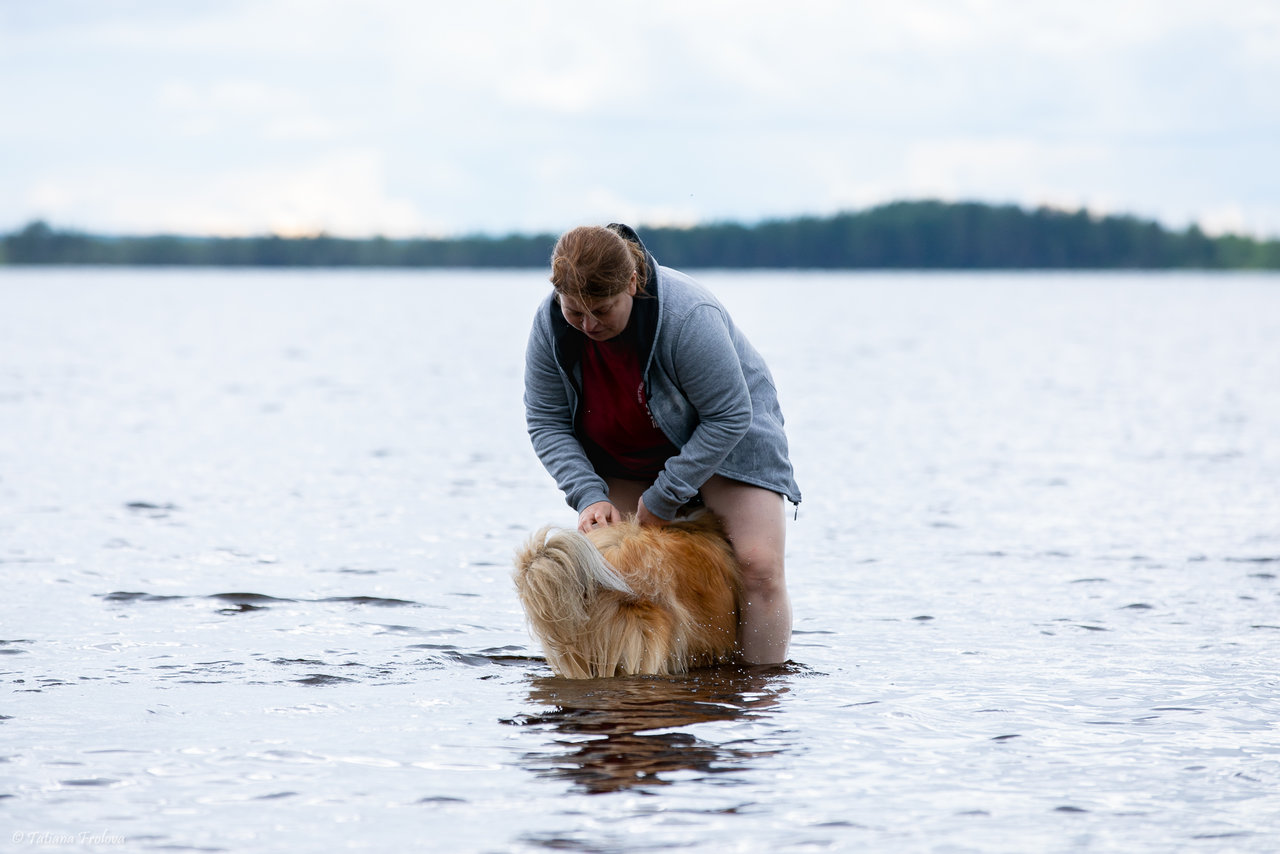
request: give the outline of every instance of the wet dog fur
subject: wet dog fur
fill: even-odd
[[[663,526],[641,526],[632,519],[583,534],[578,531],[543,527],[516,553],[514,579],[532,634],[541,642],[549,665],[558,675],[577,679],[629,675],[671,675],[733,659],[737,651],[737,630],[742,574],[719,518],[705,510],[700,515]]]

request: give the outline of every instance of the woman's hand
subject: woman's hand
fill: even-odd
[[[669,524],[669,520],[662,519],[652,514],[645,506],[642,498],[638,501],[638,505],[636,517],[638,522],[642,525],[664,526]]]
[[[622,516],[615,506],[607,500],[590,505],[580,513],[578,531],[584,534],[595,528],[608,526],[622,521]]]

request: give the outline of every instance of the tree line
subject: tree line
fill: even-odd
[[[1133,216],[1103,216],[1045,208],[1029,210],[1010,205],[908,201],[829,216],[769,220],[752,225],[724,222],[685,227],[638,227],[639,233],[662,264],[690,268],[917,269],[1280,269],[1280,240],[1262,240],[1236,235],[1210,236],[1195,227],[1177,231]],[[546,266],[555,240],[551,234],[392,239],[385,238],[355,239],[321,235],[306,237],[105,236],[56,229],[43,222],[35,222],[0,239],[0,264],[151,265],[253,267],[437,267],[524,268]]]

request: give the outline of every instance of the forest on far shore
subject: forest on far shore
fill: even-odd
[[[678,268],[847,269],[1280,269],[1280,239],[1261,240],[1237,235],[1209,236],[1196,227],[1173,231],[1156,222],[1129,216],[1095,216],[1087,212],[966,202],[905,201],[829,216],[765,220],[757,224],[711,223],[687,227],[635,227],[660,263]],[[61,230],[39,220],[0,238],[0,264],[276,267],[528,268],[546,266],[556,237],[550,234],[435,238],[343,238],[322,234],[308,237],[108,236]]]

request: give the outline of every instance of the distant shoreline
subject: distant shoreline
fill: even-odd
[[[1229,235],[1210,237],[1194,227],[1179,232],[1132,216],[1095,216],[1046,208],[1030,210],[1010,205],[909,201],[828,216],[769,220],[757,224],[711,223],[682,228],[636,226],[643,239],[662,264],[701,269],[920,270],[1280,270],[1280,241]],[[250,268],[467,268],[492,269],[545,267],[556,237],[550,234],[407,239],[267,236],[235,238],[170,235],[106,236],[58,229],[35,221],[19,231],[0,237],[0,265],[123,266]]]

